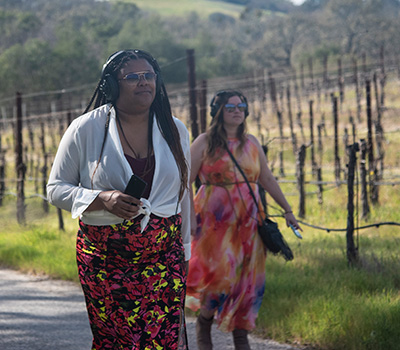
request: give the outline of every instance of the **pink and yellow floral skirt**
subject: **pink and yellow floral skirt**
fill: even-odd
[[[168,218],[161,218],[152,215],[145,231],[141,233],[139,219],[122,224],[106,226],[93,226],[80,223],[77,240],[77,258],[79,277],[84,292],[93,339],[92,349],[150,350],[161,349],[187,349],[184,313],[184,306],[186,283],[186,273],[183,248],[180,230],[182,217],[178,214]]]

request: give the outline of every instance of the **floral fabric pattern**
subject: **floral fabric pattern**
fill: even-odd
[[[263,244],[257,232],[258,220],[257,208],[249,192],[248,186],[226,151],[224,154],[211,161],[206,158],[199,171],[199,177],[202,184],[195,197],[195,208],[197,220],[197,230],[192,240],[192,253],[187,284],[187,298],[186,305],[193,310],[198,310],[201,306],[208,310],[217,310],[216,321],[220,330],[229,332],[235,329],[242,329],[251,330],[255,328],[255,322],[262,300],[265,284],[265,272],[266,252]],[[230,139],[227,145],[245,173],[256,196],[259,196],[257,182],[260,172],[260,164],[257,146],[248,139],[241,151],[238,149],[240,142],[236,139]]]
[[[80,228],[77,239],[77,258],[79,277],[84,292],[93,338],[92,349],[135,350],[187,349],[186,340],[186,331],[183,313],[186,283],[186,272],[184,260],[184,253],[180,231],[182,217],[178,214],[168,218],[162,218],[152,215],[145,231],[140,234],[140,218],[123,224],[104,226],[91,226],[80,222]]]

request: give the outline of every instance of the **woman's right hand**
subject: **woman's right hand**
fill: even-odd
[[[113,214],[126,220],[130,220],[131,219],[138,214],[139,207],[144,204],[140,200],[133,197],[118,190],[108,191],[101,192],[88,208],[87,210],[98,210],[103,209],[108,211]]]

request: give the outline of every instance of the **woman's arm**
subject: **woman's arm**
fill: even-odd
[[[190,149],[191,157],[191,174],[190,183],[194,182],[197,176],[203,161],[203,156],[207,146],[207,134],[204,133],[200,135],[194,140]]]
[[[191,234],[194,235],[197,229],[197,223],[196,214],[194,209],[193,194],[193,183],[198,175],[203,160],[203,156],[207,146],[207,136],[205,133],[198,136],[194,141],[190,149],[191,155],[191,169],[190,184],[191,206]]]
[[[253,143],[257,145],[259,155],[260,163],[260,173],[259,182],[262,187],[267,191],[280,207],[284,210],[286,222],[287,226],[292,225],[296,228],[302,230],[297,221],[293,213],[290,205],[287,201],[276,179],[267,165],[267,161],[263,150],[260,144],[256,138],[252,135],[248,135],[250,139]]]

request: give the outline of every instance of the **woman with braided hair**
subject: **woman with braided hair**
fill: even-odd
[[[183,123],[172,116],[169,101],[158,64],[150,54],[140,50],[122,50],[112,55],[104,65],[100,81],[84,114],[73,121],[62,138],[52,168],[47,187],[49,201],[57,207],[70,211],[73,218],[79,218],[79,228],[76,248],[79,277],[84,292],[93,339],[92,349],[150,350],[159,349],[187,349],[184,309],[187,263],[190,256],[190,206],[189,175],[190,153],[188,132]],[[132,178],[142,187],[134,187],[134,193],[126,188]]]
[[[258,183],[269,193],[285,212],[286,223],[300,228],[276,180],[268,167],[265,155],[260,144],[254,136],[246,132],[246,118],[249,114],[246,96],[236,90],[224,90],[217,93],[211,103],[211,112],[212,120],[208,132],[200,135],[191,146],[192,163],[191,168],[191,182],[199,177],[201,183],[194,200],[194,212],[196,217],[191,220],[198,225],[193,225],[192,254],[187,284],[187,306],[199,313],[196,324],[197,340],[199,350],[212,350],[212,342],[210,331],[215,315],[218,328],[223,331],[232,332],[236,350],[250,350],[247,333],[255,328],[255,322],[264,294],[266,250],[257,231],[261,204],[258,188]],[[233,155],[246,177],[257,199],[258,204],[253,200],[246,181],[231,158],[229,152]]]

